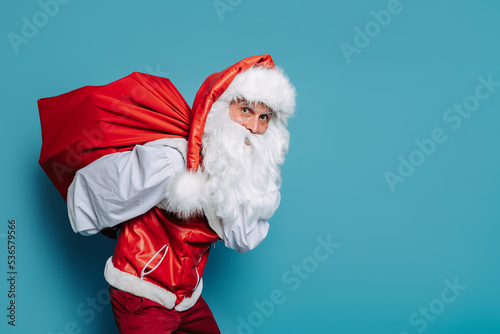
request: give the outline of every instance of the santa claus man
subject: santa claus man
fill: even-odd
[[[293,114],[295,105],[295,90],[282,70],[275,67],[267,55],[264,61],[251,57],[207,78],[196,97],[190,122],[189,139],[165,138],[135,146],[133,150],[105,155],[77,172],[68,190],[67,198],[70,221],[74,231],[86,235],[92,235],[103,229],[121,224],[113,256],[108,260],[105,269],[105,278],[109,284],[113,311],[120,333],[220,333],[211,311],[201,296],[203,271],[211,245],[218,240],[223,240],[226,246],[241,252],[247,252],[259,245],[268,233],[269,225],[267,220],[273,215],[280,202],[280,168],[289,145],[289,134],[286,128],[287,119]]]

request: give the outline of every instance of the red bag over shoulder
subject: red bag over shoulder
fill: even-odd
[[[104,86],[86,86],[59,96],[40,99],[38,103],[42,132],[42,145],[39,163],[65,200],[67,190],[73,179],[76,171],[103,156],[111,153],[130,150],[136,145],[162,138],[175,137],[188,138],[191,109],[181,95],[168,79],[141,73],[135,72],[128,76]]]

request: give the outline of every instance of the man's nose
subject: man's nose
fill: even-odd
[[[248,120],[248,121],[245,125],[245,126],[249,131],[253,133],[257,133],[258,129],[258,118],[256,117],[252,117],[252,118]]]

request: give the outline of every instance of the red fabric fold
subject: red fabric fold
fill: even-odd
[[[66,199],[67,189],[71,183],[76,171],[107,154],[129,150],[136,144],[141,144],[161,138],[174,137],[188,138],[190,108],[179,92],[168,79],[135,72],[126,77],[104,86],[86,86],[62,95],[38,100],[42,132],[42,147],[39,162],[62,196]]]

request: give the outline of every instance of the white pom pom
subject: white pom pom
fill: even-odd
[[[175,174],[170,181],[166,189],[164,199],[157,206],[161,208],[173,213],[176,213],[179,218],[186,219],[203,213],[203,207],[208,201],[208,197],[206,191],[207,176],[199,170],[195,173],[186,171]]]

